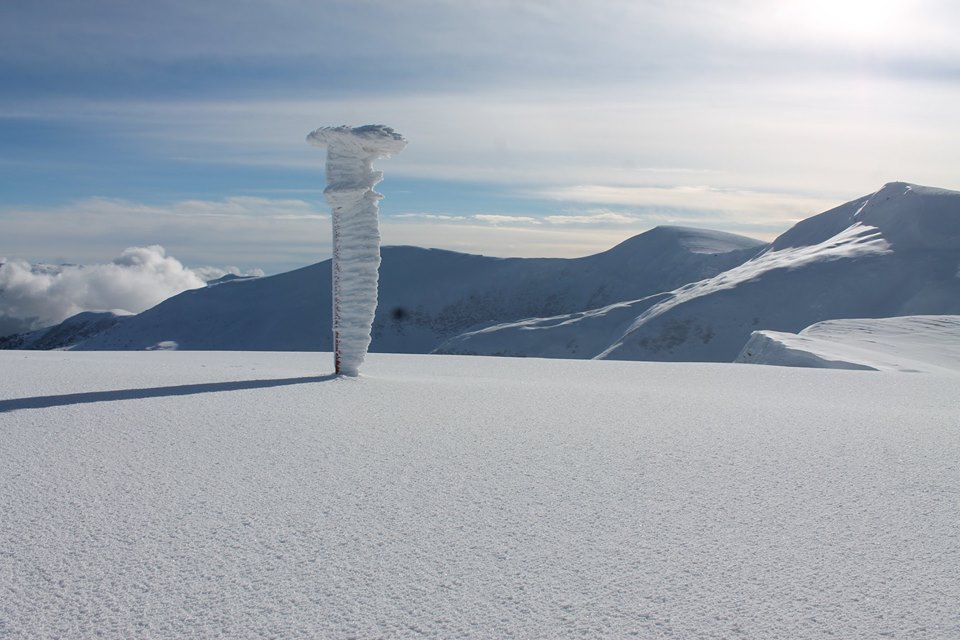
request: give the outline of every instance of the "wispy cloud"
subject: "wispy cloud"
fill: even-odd
[[[471,220],[472,216],[463,216],[442,214],[424,213],[416,213],[408,212],[393,216],[394,219],[405,220],[431,220],[448,222],[459,221],[465,222]]]
[[[225,0],[200,3],[178,0],[132,4],[108,0],[79,4],[65,0],[36,0],[11,6],[0,25],[0,54],[29,68],[52,73],[69,60],[71,72],[95,80],[99,69],[128,71],[112,81],[128,90],[197,89],[216,92],[245,85],[258,93],[311,87],[318,77],[341,90],[363,91],[386,85],[394,89],[458,84],[512,86],[553,81],[562,85],[575,78],[593,85],[618,79],[660,81],[681,75],[741,74],[770,64],[787,69],[820,61],[824,69],[867,64],[908,55],[925,61],[957,59],[958,47],[953,28],[959,15],[955,5],[945,0],[886,0],[866,7],[859,3],[813,0],[803,3],[736,0],[721,3],[699,0],[679,2],[608,0],[601,5],[585,0],[488,0],[480,3],[371,0],[328,0],[318,3],[283,0],[267,3],[246,3],[241,11]],[[83,91],[83,82],[70,86],[68,73],[57,76],[74,91]],[[137,70],[148,79],[137,83]]]
[[[377,122],[386,119],[411,141],[404,153],[382,164],[388,176],[528,187],[535,185],[677,186],[706,185],[717,190],[767,191],[850,199],[895,179],[954,187],[949,151],[960,139],[949,106],[960,100],[960,86],[914,79],[897,81],[859,77],[853,80],[796,74],[760,83],[730,84],[715,79],[674,81],[640,89],[619,84],[576,93],[557,88],[468,90],[293,100],[200,100],[69,104],[56,101],[23,105],[25,113],[104,131],[104,136],[175,158],[181,167],[204,165],[231,168],[253,167],[289,171],[291,188],[302,189],[322,179],[323,155],[303,142],[304,133],[324,122]]]
[[[541,224],[540,220],[534,217],[528,216],[522,216],[495,214],[477,214],[472,217],[477,221],[495,224]]]
[[[545,221],[552,224],[565,225],[590,225],[613,224],[619,225],[624,224],[636,224],[642,221],[641,217],[617,212],[607,211],[608,212],[591,213],[579,215],[551,215],[544,218]]]
[[[536,191],[534,195],[563,202],[622,205],[638,207],[693,211],[708,213],[734,214],[744,220],[755,220],[759,217],[767,221],[779,220],[786,223],[794,222],[837,205],[837,200],[793,194],[717,188],[706,186],[644,187],[631,187],[600,185],[581,185],[577,186],[548,188]],[[616,213],[601,213],[590,216],[570,216],[571,222],[608,221],[629,222],[636,218]]]
[[[0,108],[0,189],[7,205],[0,204],[0,249],[37,257],[108,255],[117,246],[162,243],[183,260],[285,268],[323,258],[329,238],[321,195],[324,156],[303,143],[306,132],[324,124],[386,122],[411,140],[404,153],[382,164],[387,178],[417,182],[420,189],[402,199],[402,210],[424,212],[438,229],[469,224],[488,231],[494,252],[506,246],[502,230],[555,231],[610,227],[625,233],[665,222],[771,235],[798,219],[874,190],[893,179],[957,188],[954,155],[960,141],[954,106],[960,102],[960,41],[954,33],[960,7],[945,0],[890,0],[842,20],[846,2],[664,1],[496,0],[478,3],[370,0],[230,4],[173,0],[150,3],[39,1],[11,5],[0,24],[0,78],[5,93]],[[458,206],[450,206],[450,185],[470,183]],[[406,234],[417,221],[409,216],[394,223]],[[502,206],[505,193],[530,205]],[[517,232],[516,239],[536,244],[538,236]],[[240,194],[278,195],[274,198],[236,198]],[[28,203],[69,202],[60,208]],[[516,255],[531,254],[513,241]]]
[[[625,224],[644,224],[642,216],[631,215],[610,211],[602,211],[577,214],[562,214],[541,216],[533,215],[519,215],[487,213],[467,215],[452,215],[425,213],[404,213],[389,217],[393,220],[430,220],[439,222],[468,224],[477,222],[481,222],[495,225],[541,225],[545,224],[556,225],[589,225],[598,226],[610,224],[618,225]]]

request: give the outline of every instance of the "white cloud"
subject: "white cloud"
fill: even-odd
[[[550,224],[566,225],[570,224],[577,225],[623,224],[636,224],[642,220],[639,216],[607,211],[606,212],[590,213],[578,215],[549,215],[543,219]]]
[[[705,184],[714,188],[818,195],[840,200],[854,198],[895,179],[947,187],[956,187],[950,152],[960,141],[951,106],[960,99],[957,85],[918,77],[834,76],[794,70],[759,82],[743,76],[735,83],[722,78],[680,77],[652,84],[609,83],[583,92],[537,85],[528,89],[480,87],[468,91],[414,92],[297,100],[87,103],[63,106],[55,102],[25,105],[23,115],[78,122],[86,126],[122,126],[129,140],[184,162],[251,165],[315,170],[320,181],[324,155],[304,144],[304,133],[326,122],[379,122],[385,118],[411,141],[405,153],[382,164],[388,177],[484,182],[518,186],[583,184],[668,187]]]
[[[711,213],[722,215],[721,220],[731,216],[743,223],[763,221],[767,224],[778,223],[787,226],[799,220],[821,212],[842,203],[837,200],[792,194],[718,188],[706,186],[648,187],[594,185],[546,188],[535,191],[530,195],[565,202],[614,205],[698,212],[701,219],[708,219]],[[571,216],[571,222],[585,222],[607,218],[607,222],[631,222],[631,216],[614,213],[602,213],[591,216]],[[560,222],[561,216],[556,216],[554,222]]]
[[[482,222],[494,225],[540,225],[544,224],[559,225],[623,225],[627,224],[638,225],[644,224],[644,217],[611,211],[591,211],[574,214],[563,214],[540,216],[535,215],[491,214],[454,215],[423,213],[407,213],[391,216],[390,220],[430,220],[445,223],[458,223],[469,224],[473,222]]]
[[[541,224],[540,220],[531,216],[524,216],[497,214],[476,214],[471,217],[478,221],[497,225],[502,224],[532,224],[534,225]]]
[[[55,324],[81,311],[110,310],[137,313],[153,306],[165,299],[186,290],[204,286],[204,280],[173,257],[167,255],[161,246],[130,247],[109,264],[51,266],[47,265],[33,265],[21,260],[5,260],[0,268],[0,319],[7,329],[18,325],[21,331]]]
[[[407,220],[408,219],[433,220],[450,222],[451,221],[467,221],[471,218],[467,216],[459,216],[443,214],[423,213],[419,213],[407,212],[392,216],[395,219]]]

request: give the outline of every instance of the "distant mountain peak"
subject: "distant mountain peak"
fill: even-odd
[[[763,248],[767,243],[749,237],[731,233],[706,229],[672,225],[660,225],[626,240],[604,253],[613,253],[625,251],[649,250],[653,245],[665,250],[679,249],[698,254],[722,254],[738,251]]]
[[[896,250],[960,250],[960,192],[900,182],[890,182],[868,198],[852,217],[855,221],[878,228],[884,237]]]

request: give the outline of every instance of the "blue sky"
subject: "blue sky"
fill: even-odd
[[[160,245],[188,265],[233,265],[274,273],[317,261],[329,255],[329,224],[322,198],[324,154],[303,141],[308,131],[324,125],[380,123],[392,126],[410,140],[404,153],[380,163],[384,241],[456,249],[495,255],[586,255],[661,223],[702,226],[770,239],[795,221],[898,180],[955,188],[960,131],[960,9],[952,2],[919,0],[767,0],[507,1],[223,1],[10,0],[0,10],[0,256],[38,262],[104,262],[130,246]]]

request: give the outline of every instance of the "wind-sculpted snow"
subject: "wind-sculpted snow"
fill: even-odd
[[[559,358],[589,358],[602,351],[608,344],[610,335],[620,335],[628,328],[642,310],[649,308],[670,294],[662,293],[631,301],[618,303],[586,311],[543,318],[530,318],[518,321],[498,324],[461,334],[445,341],[434,352],[438,354],[463,355],[520,356],[534,355],[538,357]]]
[[[634,334],[643,330],[658,318],[692,301],[739,289],[767,277],[777,278],[780,272],[790,272],[813,266],[821,268],[835,261],[881,256],[890,252],[890,247],[877,228],[855,223],[846,229],[816,245],[792,247],[777,250],[769,249],[756,258],[710,279],[688,285],[677,290],[666,300],[652,307],[637,317],[621,339],[600,353],[597,357],[625,359],[621,350],[629,351],[629,344]],[[729,321],[728,317],[721,316],[714,319],[705,318],[701,324],[669,325],[668,332],[675,328],[677,334],[664,336],[665,340],[660,344],[640,339],[640,349],[654,351],[665,350],[673,354],[673,347],[679,348],[691,337],[688,330],[693,326],[695,344],[700,341],[704,346],[697,345],[697,351],[703,354],[714,350],[706,348],[718,332],[712,327]],[[696,358],[704,360],[733,360],[726,357],[726,341],[722,335],[717,344],[725,355],[720,358],[706,357]],[[825,280],[819,284],[826,288],[836,285]]]
[[[335,367],[336,373],[357,376],[371,340],[371,330],[377,305],[377,286],[380,261],[380,239],[377,202],[383,197],[372,188],[382,180],[383,173],[372,169],[373,161],[399,153],[406,144],[404,138],[388,127],[379,124],[352,128],[344,126],[320,128],[309,134],[307,139],[313,145],[327,148],[327,185],[324,194],[332,210],[333,230],[333,320]]]
[[[915,372],[960,373],[960,316],[905,316],[885,319],[850,319],[825,321],[806,328],[798,334],[769,331],[755,331],[738,356],[735,362],[789,366]]]
[[[960,638],[957,502],[960,493],[957,376],[820,370],[733,365],[369,355],[361,378],[316,377],[316,354],[175,352],[104,353],[0,351],[0,639],[106,638],[584,638],[703,639]]]
[[[817,245],[790,248],[765,252],[760,256],[709,279],[690,284],[675,291],[578,313],[546,318],[536,318],[501,324],[457,336],[445,342],[437,351],[441,353],[497,355],[534,355],[540,357],[602,358],[615,351],[621,343],[610,344],[611,336],[628,335],[653,319],[686,302],[725,290],[733,290],[775,269],[792,270],[807,264],[886,253],[890,249],[874,228],[856,225]],[[686,326],[665,341],[669,348],[678,345],[689,337]],[[711,329],[698,327],[692,330],[705,346],[712,340]]]

